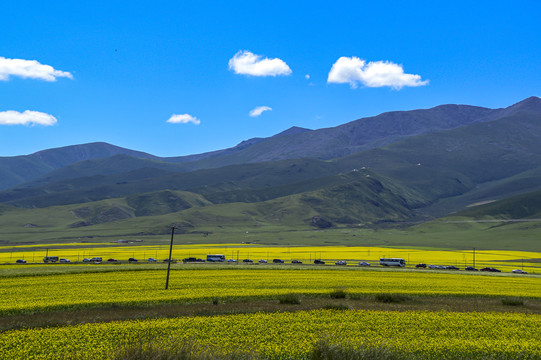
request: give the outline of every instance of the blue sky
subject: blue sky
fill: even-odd
[[[231,147],[245,139],[271,136],[292,126],[314,129],[333,126],[388,111],[426,108],[449,103],[467,104],[494,108],[507,106],[533,95],[541,96],[541,3],[537,1],[452,1],[391,1],[369,2],[275,1],[271,2],[237,1],[98,1],[88,2],[48,1],[9,2],[0,5],[0,156],[22,155],[49,148],[99,141],[163,156],[185,155]]]

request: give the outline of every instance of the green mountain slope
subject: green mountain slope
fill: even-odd
[[[432,202],[444,201],[449,198],[463,195],[485,184],[486,195],[478,197],[477,201],[490,200],[489,187],[498,185],[504,196],[521,190],[522,183],[515,177],[521,174],[541,167],[541,149],[538,144],[541,133],[541,117],[528,114],[516,115],[498,120],[406,139],[388,146],[359,153],[336,161],[343,166],[364,166],[395,180],[425,195]],[[447,209],[454,212],[459,209]]]
[[[510,197],[501,200],[482,205],[476,206],[458,213],[454,214],[454,216],[478,219],[488,218],[486,217],[501,219],[524,219],[533,218],[537,219],[541,218],[541,191],[537,191]]]
[[[7,242],[18,241],[51,241],[55,239],[63,240],[89,237],[150,235],[168,233],[172,224],[178,227],[179,232],[207,232],[225,228],[306,229],[340,225],[349,225],[368,224],[381,221],[398,221],[410,217],[412,212],[406,200],[375,177],[356,173],[343,175],[342,183],[334,184],[315,190],[276,198],[271,200],[248,203],[239,202],[219,204],[213,204],[199,194],[168,190],[85,203],[34,209],[26,209],[3,206],[0,218],[0,238]]]
[[[0,192],[0,202],[23,207],[41,207],[95,201],[107,198],[120,197],[139,193],[156,191],[162,189],[182,190],[205,193],[262,188],[277,186],[336,174],[340,172],[333,163],[318,160],[306,159],[299,160],[287,160],[275,162],[230,166],[218,169],[201,170],[188,173],[173,173],[163,170],[152,168],[144,168],[121,174],[103,175],[65,180],[35,188],[21,188]]]
[[[137,158],[153,159],[158,160],[155,156],[141,152],[123,148],[100,142],[94,143],[68,146],[54,149],[48,149],[24,156],[6,157],[0,157],[0,189],[4,189],[18,185],[44,175],[56,169],[85,160],[106,158],[116,155],[122,154]]]

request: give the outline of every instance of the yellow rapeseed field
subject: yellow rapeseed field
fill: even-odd
[[[516,313],[481,313],[368,311],[358,310],[315,310],[290,313],[262,313],[131,321],[78,325],[74,326],[8,331],[0,334],[0,354],[7,359],[111,359],[124,344],[151,343],[157,339],[168,341],[192,341],[227,352],[244,350],[268,359],[306,359],[320,338],[347,347],[359,346],[391,348],[400,355],[413,355],[425,359],[541,359],[541,330],[539,326],[541,316]]]
[[[425,270],[415,271],[382,271],[357,268],[330,268],[275,266],[203,266],[199,269],[181,264],[173,264],[170,279],[170,290],[164,290],[165,270],[148,270],[148,266],[136,270],[123,270],[119,265],[117,271],[99,272],[63,273],[51,275],[2,277],[0,291],[0,314],[47,310],[52,309],[93,307],[115,304],[152,304],[166,302],[207,302],[216,297],[226,300],[257,298],[274,298],[285,293],[323,294],[337,288],[345,288],[350,293],[368,294],[381,293],[399,293],[425,295],[449,295],[468,296],[472,295],[509,296],[541,298],[541,278],[517,276],[489,276],[482,274],[437,273]]]
[[[226,244],[210,245],[180,244],[174,246],[173,258],[182,259],[188,257],[195,257],[205,259],[207,254],[223,254],[228,258],[241,260],[247,258],[256,261],[262,259],[269,261],[278,258],[289,261],[296,259],[310,264],[315,259],[323,259],[328,261],[343,260],[349,260],[351,264],[355,264],[359,261],[366,261],[376,265],[381,257],[395,257],[404,258],[410,267],[418,263],[452,265],[463,267],[473,265],[474,258],[473,249],[465,250],[429,250],[417,248],[406,249],[402,248],[331,246],[263,246],[251,244]],[[101,257],[105,260],[111,258],[125,261],[131,257],[144,261],[150,257],[163,260],[169,256],[168,242],[162,245],[111,244],[95,243],[58,244],[23,246],[6,246],[0,247],[0,263],[13,263],[18,259],[24,259],[28,262],[42,262],[45,255],[67,258],[72,261],[80,261],[84,258]],[[505,269],[523,268],[529,272],[541,272],[541,267],[538,263],[541,259],[541,252],[510,251],[498,250],[476,250],[475,255],[475,263],[477,267],[484,266],[490,266],[501,267]]]

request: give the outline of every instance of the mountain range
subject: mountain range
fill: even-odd
[[[262,224],[316,226],[345,226],[353,224],[372,224],[430,219],[469,209],[473,205],[496,201],[541,190],[541,98],[531,97],[506,108],[492,109],[466,105],[442,105],[430,109],[392,112],[357,120],[332,128],[312,130],[294,127],[268,138],[249,139],[232,148],[194,155],[165,158],[100,142],[45,150],[29,155],[0,158],[0,220],[6,213],[34,209],[53,209],[70,214],[59,225],[67,228],[88,227],[143,217],[163,217],[164,229],[176,213],[187,228],[198,229],[202,225],[200,219],[211,217],[226,224],[248,221]],[[500,214],[521,214],[526,217],[535,213],[516,211],[508,208]],[[507,201],[508,206],[520,206],[520,201]],[[476,216],[481,216],[483,206],[478,206]],[[499,207],[492,204],[489,213]]]

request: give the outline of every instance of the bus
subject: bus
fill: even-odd
[[[380,265],[383,266],[394,266],[405,267],[406,263],[404,259],[400,258],[380,258]]]
[[[207,262],[226,262],[225,255],[221,254],[208,254],[207,257]]]

